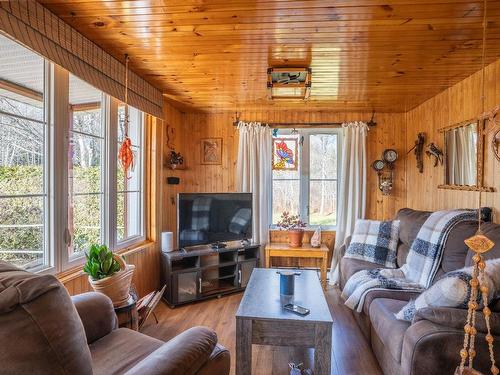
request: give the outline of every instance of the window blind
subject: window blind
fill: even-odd
[[[0,1],[0,30],[10,36],[99,89],[120,100],[124,101],[125,80],[125,65],[55,15],[36,1],[20,0],[16,1]],[[128,101],[130,105],[159,118],[163,118],[163,99],[161,91],[133,72],[129,72],[129,92]]]

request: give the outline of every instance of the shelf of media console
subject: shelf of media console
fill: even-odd
[[[252,270],[258,265],[260,244],[243,244],[239,243],[230,243],[224,248],[214,248],[210,246],[200,246],[162,253],[162,282],[167,286],[163,298],[171,307],[208,298],[216,297],[243,290],[246,286]]]

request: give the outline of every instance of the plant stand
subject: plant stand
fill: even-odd
[[[118,324],[120,328],[128,328],[137,331],[139,330],[139,322],[137,306],[137,298],[134,293],[132,293],[124,306],[118,307],[114,309],[118,319]]]

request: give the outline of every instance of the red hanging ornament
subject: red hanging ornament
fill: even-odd
[[[122,126],[124,137],[123,141],[119,149],[118,156],[118,160],[120,164],[124,171],[124,176],[128,179],[132,178],[128,176],[128,171],[134,167],[134,154],[132,149],[132,145],[130,137],[128,135],[129,122],[128,105],[128,65],[129,59],[128,55],[125,55],[126,62],[125,83],[125,112],[122,124]]]

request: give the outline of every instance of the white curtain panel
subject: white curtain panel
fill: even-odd
[[[252,220],[253,228],[253,241],[264,246],[268,239],[269,223],[271,212],[272,166],[272,132],[270,128],[259,123],[247,123],[241,122],[238,124],[239,140],[236,176],[238,190],[242,192],[253,192],[253,216]],[[261,245],[261,263],[264,258],[263,249]]]
[[[476,149],[477,135],[476,124],[466,126],[451,130],[446,133],[447,171],[448,178],[446,183],[461,185],[474,185],[477,183],[476,178],[476,172],[477,154]]]
[[[366,176],[367,172],[366,141],[367,133],[369,129],[366,123],[362,122],[351,122],[342,124],[343,133],[342,154],[342,164],[338,203],[338,209],[336,235],[330,274],[330,284],[334,284],[338,283],[339,273],[338,267],[341,256],[339,249],[344,243],[346,238],[352,234],[357,219],[364,219],[365,215],[366,199]]]

